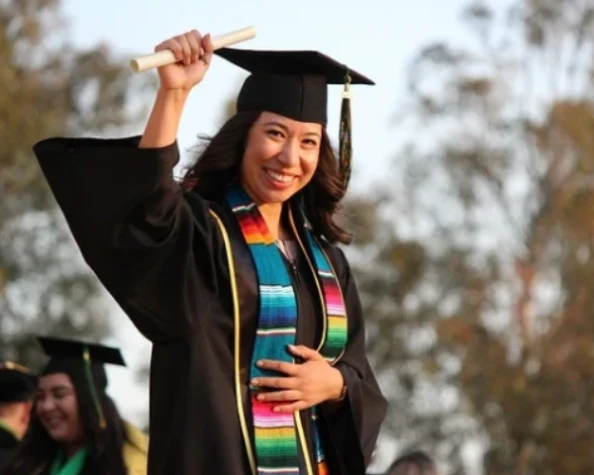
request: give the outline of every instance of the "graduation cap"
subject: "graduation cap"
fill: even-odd
[[[246,79],[238,95],[237,104],[237,111],[269,111],[298,121],[319,123],[326,127],[327,121],[327,87],[334,84],[344,86],[340,123],[339,148],[340,172],[346,187],[350,178],[352,147],[351,143],[350,84],[358,84],[375,85],[372,80],[329,57],[317,51],[273,51],[224,48],[214,51],[217,55],[250,72],[250,76]]]
[[[28,401],[35,390],[37,385],[37,378],[28,368],[10,361],[0,361],[0,404]]]
[[[80,391],[85,387],[89,392],[95,406],[99,420],[100,427],[104,428],[106,424],[100,402],[100,396],[105,393],[107,386],[107,377],[103,364],[109,364],[127,366],[119,349],[102,345],[75,340],[50,337],[38,337],[37,339],[46,355],[51,358],[40,375],[60,373],[68,374]]]

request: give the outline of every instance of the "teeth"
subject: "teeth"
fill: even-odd
[[[267,170],[267,172],[270,176],[276,180],[284,182],[290,182],[293,178],[293,176],[289,175],[280,174],[270,170]]]

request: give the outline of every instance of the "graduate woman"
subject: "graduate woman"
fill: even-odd
[[[212,138],[180,184],[174,180],[172,171],[180,158],[176,138],[184,106],[192,88],[201,82],[214,56],[211,38],[193,31],[162,42],[155,50],[172,50],[179,62],[159,68],[160,86],[143,136],[119,139],[52,138],[41,141],[33,148],[55,197],[88,264],[138,328],[153,344],[151,367],[149,475],[219,475],[270,474],[329,475],[365,474],[385,412],[385,402],[366,358],[364,321],[359,297],[347,260],[336,244],[348,242],[349,235],[334,221],[334,213],[346,190],[350,167],[349,140],[344,140],[340,160],[335,157],[326,132],[328,84],[373,84],[369,79],[317,52],[222,49],[215,53],[250,72],[237,98],[237,113]],[[350,124],[345,114],[343,130],[347,139]]]
[[[48,338],[39,338],[40,343],[50,359],[39,377],[32,419],[26,436],[13,456],[11,462],[2,475],[145,475],[147,471],[147,459],[148,439],[143,433],[121,419],[114,403],[106,393],[107,381],[104,364],[125,365],[122,356],[118,349],[97,345],[87,344],[77,341]]]

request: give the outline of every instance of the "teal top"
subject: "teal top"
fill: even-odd
[[[70,459],[64,460],[63,454],[60,451],[50,466],[49,475],[80,475],[89,452],[88,447],[83,447],[76,452]]]

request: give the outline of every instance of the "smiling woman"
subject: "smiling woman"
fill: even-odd
[[[319,229],[321,234],[331,241],[348,242],[350,236],[334,222],[333,215],[338,203],[346,191],[336,166],[336,158],[326,130],[319,123],[305,123],[270,112],[241,111],[232,117],[210,141],[194,165],[188,170],[181,185],[208,200],[220,200],[220,192],[241,176],[242,186],[255,201],[271,232],[282,240],[289,237],[280,223],[279,212],[283,208],[282,204],[297,196],[301,199],[309,220]],[[246,142],[245,150],[240,157],[235,150]]]
[[[146,456],[148,441],[139,431],[121,419],[115,405],[106,393],[107,379],[103,364],[125,365],[118,349],[74,341],[43,337],[38,339],[44,350],[51,358],[39,377],[33,415],[28,432],[3,475],[28,475],[32,474],[49,475],[146,475]]]
[[[190,90],[203,79],[213,56],[211,37],[193,31],[162,42],[155,50],[171,50],[179,62],[159,68],[160,87],[142,137],[117,139],[49,138],[35,145],[35,153],[85,259],[141,332],[153,343],[150,404],[151,450],[149,456],[149,475],[282,475],[362,475],[370,460],[387,406],[365,354],[365,326],[357,289],[345,256],[337,243],[348,243],[350,237],[333,219],[345,193],[350,171],[350,121],[348,101],[343,104],[340,156],[336,157],[326,134],[328,84],[373,84],[369,79],[316,51],[261,51],[222,49],[215,53],[250,72],[237,98],[237,112],[207,144],[179,186],[171,174],[179,158],[176,140],[182,112]]]
[[[75,454],[84,443],[85,438],[82,420],[78,410],[79,404],[75,388],[71,379],[66,373],[47,374],[41,378],[39,386],[35,409],[40,422],[52,440],[63,446],[65,455],[69,457]]]
[[[244,188],[257,204],[276,203],[282,203],[288,200],[302,189],[311,180],[318,162],[322,129],[321,124],[303,123],[268,112],[263,112],[253,125],[248,135],[247,146],[244,152],[241,169]]]

